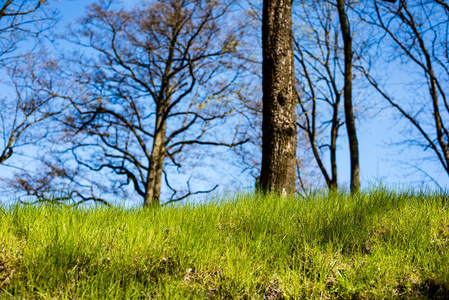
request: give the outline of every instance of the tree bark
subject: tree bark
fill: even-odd
[[[352,74],[353,62],[352,39],[348,18],[345,8],[345,0],[337,0],[337,6],[342,34],[344,43],[345,68],[344,73],[344,79],[345,83],[344,90],[344,101],[345,119],[349,143],[351,170],[351,181],[350,186],[352,194],[358,192],[360,188],[359,169],[359,158],[358,141],[356,131],[355,120],[352,101]]]
[[[331,170],[331,174],[332,174],[330,182],[328,183],[328,187],[330,191],[336,191],[338,186],[337,175],[337,158],[336,154],[337,150],[337,143],[338,133],[340,125],[338,117],[338,113],[340,100],[340,95],[337,95],[336,103],[334,104],[333,113],[331,133],[330,154]]]
[[[260,186],[263,192],[274,192],[286,195],[295,193],[296,171],[296,146],[297,136],[295,106],[293,49],[292,16],[292,0],[264,0],[263,9],[262,37],[263,43],[263,122],[262,126],[263,136],[262,165]]]
[[[160,198],[161,182],[163,169],[163,165],[165,157],[165,147],[166,125],[166,119],[164,113],[164,109],[162,105],[158,105],[156,119],[156,126],[151,156],[147,178],[145,193],[144,203],[144,207],[152,207],[160,205]]]

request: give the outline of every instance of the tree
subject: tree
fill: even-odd
[[[446,31],[449,23],[449,8],[446,2],[438,0],[426,1],[417,0],[411,1],[400,0],[397,5],[390,5],[375,1],[373,7],[374,14],[366,14],[365,21],[381,30],[382,37],[386,36],[381,41],[384,49],[389,46],[391,50],[391,55],[386,63],[401,65],[401,69],[407,69],[409,82],[414,87],[409,96],[396,95],[376,78],[376,68],[369,69],[363,68],[366,76],[373,86],[380,94],[411,126],[413,134],[406,134],[411,137],[406,139],[408,145],[426,150],[431,150],[432,155],[443,168],[449,176],[449,134],[447,121],[449,116],[449,105],[447,100],[448,90],[447,80],[449,75],[448,66],[449,62],[447,54],[449,49]],[[427,92],[422,96],[420,86],[427,86]]]
[[[29,54],[28,58],[24,58],[20,61],[16,61],[14,66],[9,66],[4,71],[9,77],[9,81],[6,89],[11,89],[11,94],[2,100],[0,115],[0,122],[2,126],[0,132],[2,135],[3,143],[0,154],[0,164],[6,164],[6,161],[20,148],[31,145],[35,145],[46,137],[50,132],[45,122],[61,112],[61,107],[56,108],[57,106],[55,102],[52,98],[41,94],[39,90],[39,80],[43,77],[45,72],[41,72],[42,65],[40,62],[43,58],[43,52]]]
[[[329,190],[335,190],[338,186],[338,168],[342,167],[337,160],[338,149],[341,144],[339,137],[341,133],[340,128],[345,125],[345,112],[341,107],[344,101],[345,83],[345,48],[336,1],[297,1],[298,5],[294,7],[294,12],[296,24],[294,40],[294,52],[297,69],[296,82],[298,109],[298,127],[301,133],[300,138],[305,137],[303,148],[308,152],[299,154],[306,158],[310,153],[319,171]],[[347,8],[349,13],[353,15],[351,22],[353,28],[351,40],[353,50],[352,59],[354,67],[353,75],[350,79],[351,89],[350,93],[358,96],[358,101],[354,101],[357,113],[357,119],[367,116],[367,110],[374,110],[372,101],[366,96],[369,84],[364,78],[357,68],[376,44],[371,42],[370,30],[357,17],[356,13],[363,4],[353,2]]]
[[[344,75],[341,70],[342,61],[341,38],[338,22],[334,21],[338,13],[333,4],[325,1],[300,1],[298,7],[295,11],[303,25],[297,29],[294,38],[294,53],[297,64],[296,83],[298,110],[298,118],[297,123],[299,130],[305,134],[305,147],[310,151],[329,190],[335,190],[337,186],[337,142],[340,127],[344,125],[344,117],[341,113],[341,107],[344,84],[341,79]],[[329,156],[330,168],[326,167],[325,156],[328,150]]]
[[[344,43],[344,55],[345,59],[344,72],[344,100],[345,120],[349,144],[351,168],[351,181],[350,185],[352,193],[358,192],[360,188],[359,167],[359,155],[358,142],[355,123],[355,119],[353,106],[352,95],[353,65],[352,32],[351,31],[349,21],[345,6],[345,0],[337,0],[337,8],[339,16],[341,31]]]
[[[0,68],[4,79],[2,88],[3,92],[0,107],[0,134],[3,142],[0,148],[0,165],[5,165],[14,153],[18,153],[17,149],[26,145],[34,144],[46,134],[35,129],[56,112],[49,110],[51,100],[40,98],[34,94],[30,94],[29,87],[36,84],[40,75],[36,68],[45,53],[36,51],[39,38],[52,28],[56,21],[56,11],[49,8],[46,0],[27,1],[23,0],[7,0],[0,4]],[[27,41],[33,46],[32,50],[22,50],[26,47],[18,48]],[[38,134],[32,136],[31,131]]]
[[[66,78],[66,91],[55,92],[52,88],[48,88],[49,95],[67,100],[71,107],[62,119],[64,133],[58,138],[62,148],[68,142],[71,146],[58,154],[72,155],[77,166],[88,172],[96,172],[95,179],[87,175],[83,177],[79,168],[74,172],[65,172],[77,175],[69,180],[77,183],[78,188],[95,187],[98,192],[126,193],[128,186],[141,198],[147,207],[160,204],[161,187],[164,183],[172,192],[169,202],[182,200],[190,195],[207,191],[191,191],[189,184],[187,192],[179,196],[177,188],[170,183],[167,167],[181,169],[184,161],[189,157],[187,151],[198,145],[207,151],[216,146],[231,148],[246,142],[245,138],[240,136],[238,128],[226,139],[224,124],[235,112],[231,98],[225,95],[225,91],[230,93],[234,82],[239,77],[237,50],[240,31],[238,22],[226,19],[233,1],[214,2],[199,0],[149,1],[130,10],[114,9],[114,1],[104,1],[91,5],[78,27],[72,28],[69,39],[78,47],[84,47],[87,52],[72,53],[59,68],[60,72],[54,78]],[[83,199],[101,199],[92,195]],[[81,191],[76,191],[74,195],[83,195]]]
[[[351,22],[356,30],[351,32],[348,16],[348,11],[357,11],[360,4],[352,2],[350,6],[343,1],[298,1],[299,5],[294,11],[297,16],[299,25],[295,32],[294,43],[295,58],[298,63],[297,80],[298,102],[299,106],[298,115],[298,128],[305,133],[307,141],[306,145],[312,154],[329,190],[337,189],[337,142],[340,127],[345,125],[345,118],[351,120],[347,127],[350,147],[351,167],[351,191],[357,191],[360,185],[359,176],[358,144],[354,121],[355,117],[352,96],[356,91],[353,85],[356,77],[359,83],[362,78],[353,74],[354,64],[361,64],[372,45],[369,32],[361,27],[359,20],[353,18]],[[340,104],[344,98],[345,108],[343,119],[340,113]],[[330,163],[326,168],[325,157],[328,150]],[[360,114],[360,102],[357,107]]]
[[[297,132],[296,125],[294,77],[293,46],[292,19],[292,0],[264,0],[263,5],[262,35],[263,57],[263,117],[262,130],[263,134],[262,151],[262,162],[260,187],[263,191],[280,193],[284,195],[295,193]]]

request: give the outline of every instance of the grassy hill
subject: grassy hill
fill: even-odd
[[[17,206],[0,211],[0,298],[57,299],[235,299],[378,299],[382,298],[425,299],[449,299],[449,199],[444,195],[406,192],[399,193],[382,190],[374,190],[353,197],[340,193],[303,198],[281,198],[274,196],[250,195],[198,205],[169,206],[158,209],[74,208],[54,205]]]

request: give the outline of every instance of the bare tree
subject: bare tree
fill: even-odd
[[[337,0],[337,9],[339,16],[341,30],[344,43],[344,55],[345,59],[344,76],[345,85],[344,86],[344,101],[345,119],[349,144],[351,167],[351,184],[350,182],[351,192],[358,192],[360,188],[359,167],[359,155],[358,142],[356,130],[352,94],[353,66],[353,59],[352,36],[348,16],[346,10],[345,0]]]
[[[384,37],[381,41],[383,47],[391,46],[392,54],[387,62],[394,64],[401,64],[403,68],[407,68],[413,76],[409,78],[404,77],[404,81],[414,80],[412,95],[403,100],[401,96],[395,96],[375,77],[375,68],[363,70],[371,83],[387,102],[410,124],[414,134],[407,138],[409,145],[418,147],[424,150],[430,150],[433,156],[449,176],[449,124],[446,124],[449,116],[449,105],[447,101],[449,70],[448,66],[449,62],[448,54],[449,47],[447,31],[449,27],[449,10],[446,2],[437,0],[427,1],[416,0],[412,1],[400,0],[397,5],[389,5],[374,1],[373,9],[375,13],[364,19],[369,23],[381,29]],[[419,93],[421,84],[427,85],[427,93],[421,98]],[[416,70],[420,70],[417,76]]]
[[[41,98],[37,95],[30,93],[29,87],[36,84],[40,75],[36,68],[46,53],[35,49],[39,39],[43,35],[55,24],[57,15],[56,11],[48,7],[47,0],[26,1],[22,0],[7,0],[0,3],[0,69],[4,80],[0,84],[2,84],[2,95],[0,101],[0,133],[2,141],[0,148],[0,164],[4,164],[22,146],[36,143],[44,134],[30,135],[37,132],[36,127],[55,113],[48,110],[50,99]],[[25,46],[21,48],[27,40],[33,49],[29,50]]]
[[[171,184],[168,166],[180,170],[189,156],[188,151],[200,145],[206,152],[217,146],[231,148],[246,142],[239,132],[237,123],[235,130],[225,125],[229,117],[236,113],[231,97],[233,84],[239,75],[237,51],[240,29],[237,21],[227,18],[233,1],[214,2],[198,0],[149,1],[129,10],[114,8],[114,1],[102,1],[89,7],[86,16],[70,33],[70,40],[76,46],[85,48],[86,52],[73,53],[65,60],[66,66],[60,66],[60,73],[56,78],[66,78],[67,92],[56,92],[51,88],[47,88],[50,95],[64,99],[70,103],[71,108],[62,120],[65,133],[58,138],[62,145],[70,143],[72,147],[58,154],[72,155],[79,168],[98,174],[84,177],[80,171],[68,173],[77,175],[69,180],[81,187],[94,187],[98,193],[124,193],[130,185],[135,193],[142,198],[145,206],[159,205],[162,183],[172,192],[169,202],[179,201],[192,194],[208,192],[215,189],[192,191],[187,181],[188,190],[179,196],[179,189]],[[98,195],[83,199],[101,199]],[[76,195],[85,194],[78,189]]]
[[[263,5],[262,35],[263,47],[263,117],[262,130],[263,134],[261,179],[260,186],[263,191],[270,191],[285,194],[293,194],[296,190],[296,154],[297,138],[295,104],[293,46],[292,19],[292,0],[264,0]]]
[[[312,153],[314,159],[329,189],[333,190],[337,188],[337,142],[340,127],[344,124],[344,117],[340,111],[342,99],[344,84],[341,84],[344,73],[342,66],[341,35],[337,24],[334,20],[337,15],[335,7],[332,3],[321,1],[311,2],[302,0],[295,12],[302,21],[304,25],[298,28],[294,40],[294,51],[297,64],[297,85],[298,119],[297,124],[301,132],[304,132],[308,147]],[[330,170],[326,167],[325,158],[327,150],[329,154]]]
[[[9,76],[9,85],[6,87],[11,90],[8,96],[2,100],[2,109],[0,112],[0,119],[1,125],[0,132],[2,135],[3,143],[0,154],[0,164],[4,164],[18,149],[26,146],[35,145],[49,134],[49,129],[45,122],[62,111],[60,106],[57,110],[57,106],[53,98],[39,92],[39,82],[45,74],[41,61],[43,58],[44,53],[37,53],[29,54],[28,58],[24,58],[20,61],[14,62],[16,64],[3,71]]]
[[[304,134],[307,142],[304,147],[310,152],[329,190],[337,189],[338,182],[337,177],[338,173],[337,152],[339,145],[340,128],[346,123],[346,111],[341,107],[345,100],[345,92],[349,96],[346,102],[351,108],[353,119],[367,116],[366,112],[373,109],[372,101],[367,104],[366,89],[367,83],[363,76],[358,76],[358,69],[349,72],[353,76],[348,76],[346,69],[354,69],[346,63],[358,66],[372,47],[369,30],[363,27],[355,12],[363,3],[357,3],[351,2],[345,9],[346,18],[350,12],[353,30],[349,37],[353,50],[349,51],[345,45],[337,7],[338,3],[334,0],[328,1],[298,1],[294,11],[297,27],[295,28],[294,47],[297,70],[296,74],[298,97],[298,122],[299,132]],[[352,178],[358,178],[358,158],[353,164]],[[359,95],[359,101],[352,100],[352,94]],[[360,185],[358,180],[352,180],[356,185]],[[358,153],[358,145],[355,151],[349,151],[353,153]],[[348,61],[348,55],[352,57],[352,61]],[[350,87],[347,92],[344,87]]]

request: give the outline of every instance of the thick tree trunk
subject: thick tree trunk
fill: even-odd
[[[359,157],[358,144],[352,100],[352,74],[353,62],[352,39],[348,18],[345,8],[345,0],[337,0],[337,7],[339,15],[340,23],[344,44],[345,67],[344,76],[345,85],[344,88],[344,99],[345,119],[349,142],[351,169],[351,192],[354,193],[358,192],[360,188],[359,169]]]
[[[295,106],[294,83],[293,43],[292,22],[292,0],[264,0],[263,7],[263,23],[262,28],[263,50],[263,145],[261,179],[260,186],[263,191],[280,193],[285,195],[295,193],[296,163],[296,146],[297,136]]]
[[[147,178],[144,203],[144,207],[160,206],[160,198],[161,184],[166,147],[167,114],[171,103],[171,86],[173,79],[169,80],[172,70],[173,60],[175,49],[174,45],[176,41],[177,36],[175,36],[169,49],[167,61],[165,67],[164,75],[162,77],[160,92],[156,105],[156,121],[153,145]]]
[[[166,124],[166,119],[163,113],[162,107],[158,107],[158,112],[156,118],[156,127],[152,151],[146,185],[144,204],[144,207],[148,207],[159,206],[160,202],[161,179],[162,179],[163,166],[165,155],[165,146]]]

